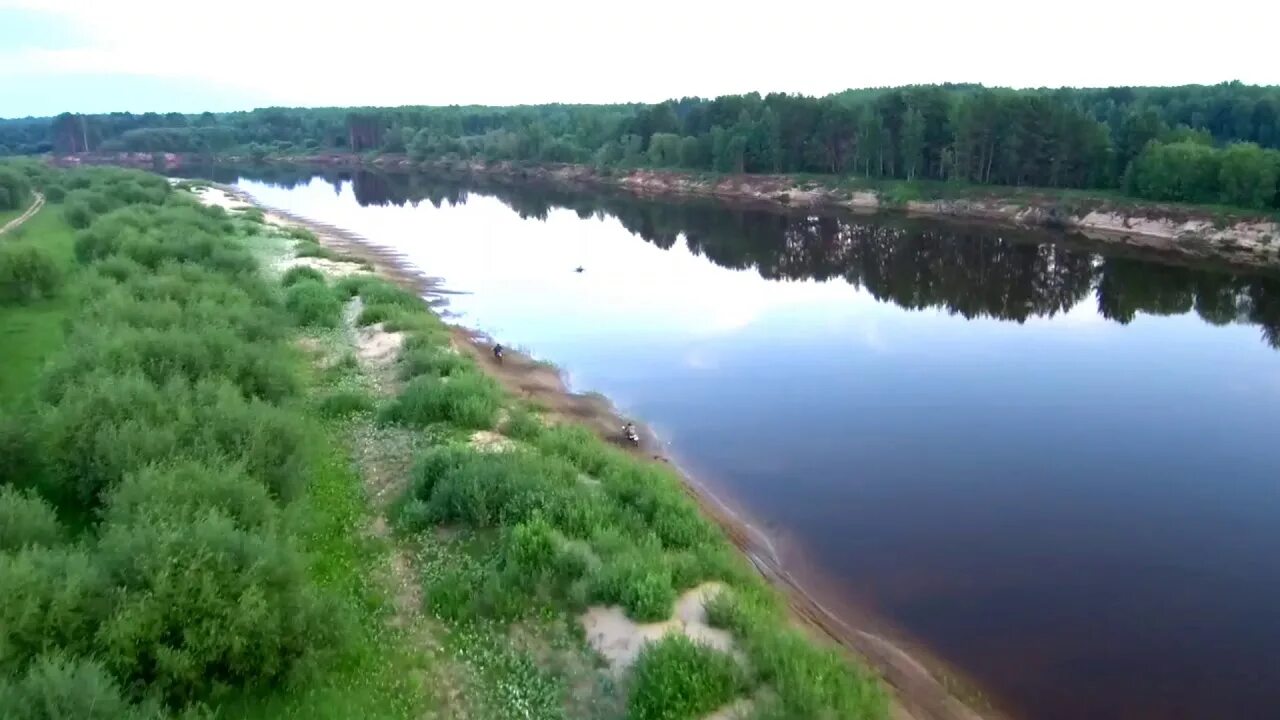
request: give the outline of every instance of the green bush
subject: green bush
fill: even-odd
[[[129,205],[104,214],[76,236],[75,249],[77,259],[86,262],[120,253],[149,268],[156,269],[166,262],[193,263],[228,274],[248,273],[257,271],[257,262],[248,250],[228,237],[225,222],[196,207],[171,206],[160,207]]]
[[[591,595],[594,600],[606,604],[620,604],[626,611],[628,616],[640,621],[655,621],[670,618],[676,597],[670,570],[666,565],[660,552],[652,548],[647,551],[633,551],[606,560],[591,579]]]
[[[157,519],[172,523],[193,523],[213,510],[230,519],[241,529],[255,529],[270,528],[277,522],[278,510],[264,487],[247,476],[242,468],[233,465],[201,462],[187,460],[163,465],[152,465],[126,476],[110,495],[102,516],[107,525],[125,525]]]
[[[220,688],[264,686],[313,667],[317,653],[340,642],[342,627],[333,611],[317,599],[309,586],[302,558],[274,533],[246,531],[227,515],[212,509],[186,523],[152,516],[123,524],[107,524],[100,539],[101,564],[113,589],[110,611],[96,632],[99,657],[120,677],[131,683],[142,683],[175,706],[206,698]]]
[[[0,604],[0,675],[17,673],[35,655],[50,649],[62,649],[75,654],[84,654],[90,651],[94,636],[103,615],[107,587],[101,568],[83,548],[61,548],[29,547],[21,551],[0,553],[0,588],[4,588],[4,602]]]
[[[127,282],[146,273],[149,270],[136,261],[123,255],[110,255],[95,263],[93,267],[94,272],[122,283]]]
[[[360,288],[359,294],[366,305],[385,305],[414,310],[421,310],[426,308],[424,300],[413,292],[408,291],[393,283],[378,277],[364,282]]]
[[[485,429],[493,427],[501,402],[501,394],[494,382],[487,377],[472,373],[463,373],[449,378],[421,377],[412,380],[384,411],[384,420],[419,427],[438,422],[450,422],[469,429]]]
[[[300,389],[299,379],[287,353],[277,346],[257,343],[238,337],[231,328],[221,325],[208,325],[199,329],[114,327],[108,325],[73,333],[69,349],[45,373],[42,384],[44,396],[56,401],[77,384],[80,378],[95,371],[106,371],[122,374],[137,370],[154,383],[163,383],[172,378],[181,378],[193,383],[206,379],[224,379],[231,382],[246,396],[275,402],[296,395]]]
[[[139,720],[146,718],[161,719],[157,708],[142,709],[130,704],[116,681],[99,662],[57,654],[41,656],[21,677],[9,679],[0,678],[0,716],[10,720]]]
[[[30,192],[30,185],[26,177],[15,169],[0,166],[0,210],[13,210],[21,208],[27,203]]]
[[[68,197],[65,202],[63,209],[63,216],[67,223],[73,228],[79,229],[88,227],[93,218],[93,213],[85,199]]]
[[[0,551],[13,551],[32,546],[52,547],[61,543],[62,531],[53,508],[31,491],[21,491],[11,487],[0,487]]]
[[[732,702],[746,687],[745,676],[732,656],[693,641],[681,634],[674,634],[646,646],[637,660],[634,670],[634,678],[628,702],[628,720],[694,720]],[[795,717],[824,717],[820,714]],[[840,714],[829,717],[848,717]]]
[[[315,242],[300,241],[296,244],[294,253],[297,258],[317,258],[331,260],[339,260],[339,255],[333,251]]]
[[[342,304],[322,282],[308,279],[299,281],[287,289],[285,306],[293,316],[298,325],[306,327],[337,327],[342,321]]]
[[[348,299],[358,296],[366,286],[372,283],[384,282],[376,276],[365,274],[354,274],[345,276],[336,280],[334,286],[336,292],[341,298]]]
[[[738,590],[720,592],[706,607],[711,625],[729,630],[750,659],[755,675],[775,691],[757,710],[765,717],[815,717],[886,718],[888,707],[887,697],[878,682],[837,650],[816,645],[800,631],[787,625],[781,608],[767,590],[760,588],[748,593]]]
[[[187,329],[202,332],[226,329],[246,341],[257,344],[270,344],[282,340],[289,329],[289,318],[275,296],[257,282],[228,282],[202,279],[199,268],[168,265],[157,273],[147,273],[145,269],[123,282],[101,275],[102,267],[109,264],[111,259],[95,264],[89,278],[80,283],[84,288],[80,311],[81,324],[90,328],[117,325],[160,330]],[[119,267],[126,268],[131,261],[126,261]]]
[[[60,203],[65,199],[67,192],[61,185],[55,184],[51,184],[44,187],[43,192],[47,201],[51,203]]]
[[[460,522],[479,528],[511,525],[528,520],[539,514],[550,515],[556,504],[571,501],[572,495],[578,488],[576,473],[563,464],[526,452],[483,453],[467,448],[444,446],[424,453],[414,467],[409,497],[419,502],[407,505],[411,526],[424,527],[444,522]]]
[[[368,393],[357,390],[335,390],[320,397],[317,403],[317,409],[322,416],[328,418],[340,418],[373,411],[375,407],[375,403]]]
[[[238,389],[224,381],[207,380],[194,385],[177,379],[158,386],[137,373],[118,375],[95,373],[83,378],[74,391],[46,409],[41,420],[51,478],[42,494],[72,508],[96,508],[101,495],[130,473],[156,463],[182,459],[240,461],[250,476],[264,483],[275,497],[288,501],[298,495],[305,469],[306,421],[293,412],[255,400],[246,400]]]
[[[403,351],[399,357],[400,373],[405,380],[424,375],[439,377],[454,377],[471,370],[470,364],[458,354],[442,349],[425,347]]]
[[[56,260],[45,249],[25,243],[10,242],[0,244],[0,304],[24,303],[54,296],[62,285],[62,273]]]
[[[290,225],[283,229],[284,234],[289,237],[295,239],[314,243],[318,242],[316,236],[309,230],[303,227],[295,225]]]
[[[364,327],[384,322],[399,313],[400,309],[393,306],[385,305],[364,305],[361,310],[356,319],[356,325]]]
[[[0,415],[0,486],[10,484],[20,487],[31,487],[38,484],[44,473],[45,459],[43,448],[40,447],[35,418],[27,411],[7,411]]]
[[[284,287],[289,287],[303,280],[308,280],[317,282],[323,284],[327,283],[325,275],[315,268],[303,265],[290,267],[282,276],[281,283]]]

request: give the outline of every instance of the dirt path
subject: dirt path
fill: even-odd
[[[23,214],[0,227],[0,235],[3,235],[20,226],[38,212],[45,205],[45,199],[42,193],[36,192],[33,202]]]

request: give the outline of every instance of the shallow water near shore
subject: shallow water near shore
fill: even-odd
[[[601,392],[655,429],[681,464],[742,506],[823,575],[825,587],[879,616],[973,678],[1015,716],[1031,718],[1118,718],[1269,717],[1280,704],[1280,496],[1280,352],[1280,282],[1118,254],[1062,236],[901,218],[812,215],[425,176],[359,173],[266,178],[248,173],[228,178],[263,204],[358,233],[445,283],[456,320],[565,368],[576,390]]]

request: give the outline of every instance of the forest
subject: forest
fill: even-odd
[[[0,121],[0,155],[108,151],[189,153],[210,157],[232,154],[258,159],[338,152],[405,154],[416,161],[469,160],[590,164],[603,169],[656,168],[733,173],[800,173],[911,181],[948,181],[969,184],[1112,190],[1149,200],[1218,204],[1262,210],[1280,208],[1280,88],[1227,83],[1210,86],[1014,90],[952,84],[852,90],[820,98],[776,93],[671,100],[657,104],[409,107],[391,108],[268,108],[228,113],[75,115]]]

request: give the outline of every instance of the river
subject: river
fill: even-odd
[[[897,635],[957,668],[1015,717],[1040,719],[1261,718],[1280,715],[1280,281],[1117,253],[1079,238],[899,217],[811,214],[427,176],[293,173],[224,176],[265,204],[357,233],[445,283],[455,320],[564,368],[575,390],[600,392],[654,429],[681,465],[738,504],[809,569],[841,606],[870,611]]]

